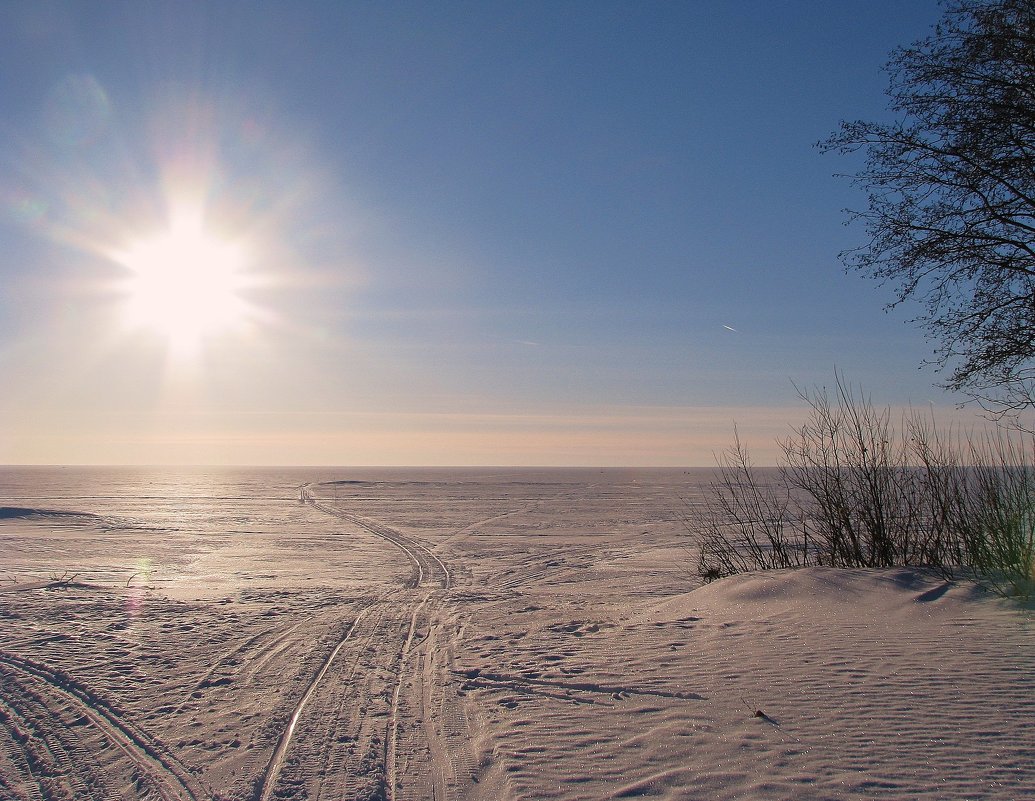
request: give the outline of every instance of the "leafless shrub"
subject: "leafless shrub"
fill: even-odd
[[[701,519],[686,523],[699,538],[698,574],[706,581],[745,571],[821,564],[839,567],[927,566],[949,579],[964,573],[1002,594],[1028,596],[1035,590],[1035,437],[1001,428],[979,437],[938,429],[930,419],[916,411],[906,414],[899,429],[891,424],[891,408],[879,408],[837,375],[833,393],[820,389],[799,392],[809,407],[808,419],[781,445],[783,458],[774,480],[763,480],[736,432],[733,446],[719,458],[719,473]]]
[[[73,585],[78,577],[78,573],[73,574],[66,570],[59,576],[55,573],[51,573],[50,576],[49,586],[55,588],[65,588]]]
[[[776,486],[764,479],[752,464],[747,450],[736,433],[734,445],[719,459],[719,478],[712,486],[712,492],[704,506],[705,525],[700,537],[699,575],[707,581],[754,569],[772,569],[799,566],[806,563],[807,539],[795,535],[789,513],[789,497],[786,487]]]

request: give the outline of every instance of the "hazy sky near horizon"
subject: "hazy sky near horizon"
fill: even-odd
[[[954,399],[934,388],[936,373],[918,366],[932,351],[905,309],[883,312],[891,292],[842,270],[836,254],[864,239],[841,211],[864,204],[859,191],[832,173],[852,171],[853,161],[814,148],[842,119],[886,116],[884,63],[891,49],[925,35],[941,14],[936,0],[850,2],[689,0],[685,2],[361,3],[337,2],[6,2],[0,6],[0,381],[0,463],[475,464],[706,464],[729,441],[734,420],[763,462],[772,457],[771,442],[801,416],[794,385],[830,384],[835,365],[882,403],[951,409]],[[139,271],[158,251],[188,260],[234,252],[234,286],[208,275],[184,299],[175,284],[163,284],[143,302]],[[186,219],[195,228],[194,251],[167,235]]]

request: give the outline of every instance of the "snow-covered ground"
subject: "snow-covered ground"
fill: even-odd
[[[822,568],[734,577],[698,589],[681,520],[704,489],[705,473],[680,471],[303,469],[254,471],[2,469],[0,481],[0,799],[596,799],[640,797],[676,799],[1035,798],[1035,638],[1031,610],[914,570],[836,571]]]

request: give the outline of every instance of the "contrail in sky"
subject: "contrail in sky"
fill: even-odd
[[[724,324],[723,323],[723,328],[724,328],[730,331],[737,332],[739,330],[731,326]]]

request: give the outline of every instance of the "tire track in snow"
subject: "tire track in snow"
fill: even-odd
[[[141,770],[155,780],[163,798],[172,801],[200,801],[209,797],[186,767],[173,757],[166,746],[133,724],[121,718],[90,690],[61,672],[54,670],[43,664],[5,651],[0,651],[0,663],[10,669],[40,679],[52,691],[72,702],[91,723],[99,729]]]
[[[348,630],[329,655],[297,704],[286,728],[279,739],[264,776],[260,790],[257,794],[259,801],[269,801],[272,796],[289,747],[297,725],[307,705],[340,652],[351,639],[359,624],[370,610],[369,606],[360,611],[350,625]]]
[[[404,553],[413,565],[413,576],[408,586],[412,589],[428,588],[411,613],[406,635],[399,652],[398,673],[393,691],[385,743],[385,790],[388,801],[394,801],[398,798],[399,778],[397,765],[399,758],[398,750],[400,719],[400,699],[406,679],[408,659],[414,648],[421,615],[438,593],[451,588],[452,579],[448,566],[430,548],[392,528],[371,521],[321,502],[307,484],[300,488],[300,499],[322,512],[358,526],[394,545]]]

